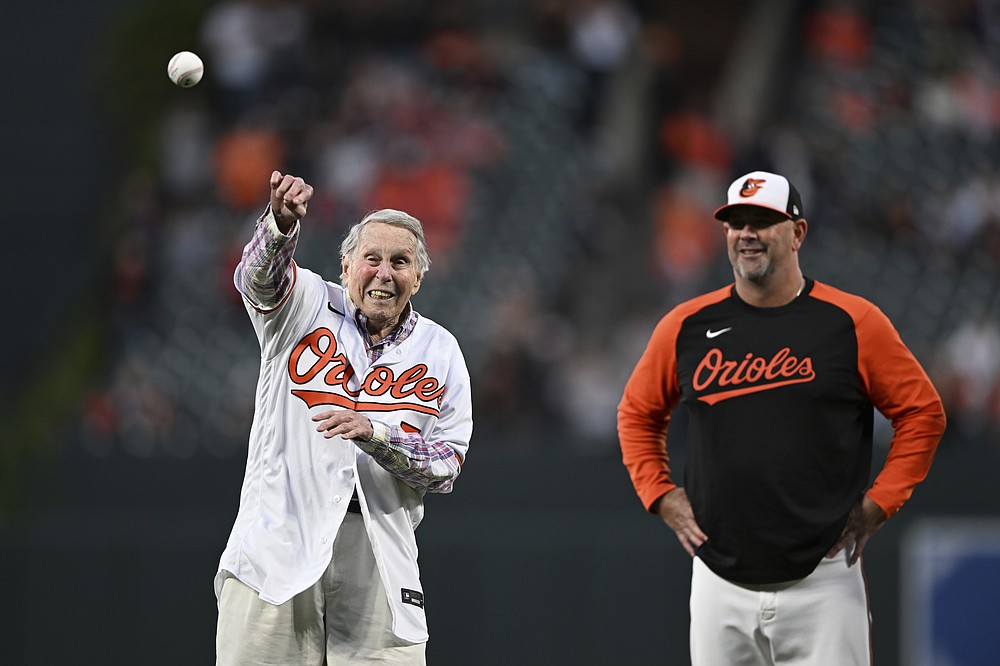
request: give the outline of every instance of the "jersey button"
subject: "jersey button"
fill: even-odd
[[[335,495],[333,499],[335,503],[340,503],[342,499],[343,498],[339,495]]]

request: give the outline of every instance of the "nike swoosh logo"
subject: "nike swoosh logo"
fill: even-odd
[[[732,326],[715,331],[713,331],[710,329],[706,331],[706,337],[710,339],[717,337],[722,334],[731,330]]]
[[[331,305],[333,304],[328,302],[328,308],[330,311],[342,316],[344,315],[344,313],[337,310]]]

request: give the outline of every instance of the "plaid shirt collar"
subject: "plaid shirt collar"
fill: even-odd
[[[355,321],[365,343],[366,350],[371,362],[375,362],[390,348],[406,339],[414,329],[419,316],[408,301],[400,318],[401,323],[385,337],[378,341],[374,341],[367,328],[368,319],[359,308],[355,308]]]

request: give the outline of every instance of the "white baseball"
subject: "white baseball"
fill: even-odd
[[[172,82],[180,87],[185,88],[191,87],[197,84],[201,79],[204,73],[204,65],[200,57],[194,53],[189,51],[182,51],[175,54],[170,60],[167,67],[167,73]]]

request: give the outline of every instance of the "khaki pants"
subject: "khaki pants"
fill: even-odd
[[[336,666],[350,664],[391,664],[418,666],[425,664],[425,643],[411,644],[393,636],[391,611],[377,568],[362,518],[359,514],[348,513],[334,544],[331,564],[318,582],[286,603],[277,606],[262,601],[256,592],[234,577],[225,579],[220,597],[217,636],[217,666],[287,666],[291,664],[307,666]]]

